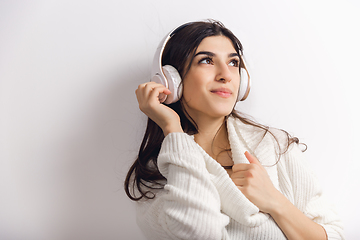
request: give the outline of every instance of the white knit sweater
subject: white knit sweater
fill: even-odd
[[[259,212],[258,208],[248,200],[234,184],[223,167],[206,153],[195,141],[193,137],[183,133],[171,133],[164,139],[158,159],[158,166],[161,173],[167,180],[164,189],[157,191],[155,199],[139,201],[137,205],[137,218],[138,224],[146,236],[150,239],[158,240],[163,239],[198,239],[202,240],[239,239],[287,239],[270,215]],[[243,123],[236,119],[230,117],[227,122],[230,144],[234,163],[249,163],[244,154],[246,150],[255,156],[266,169],[275,187],[309,218],[323,226],[327,233],[328,239],[343,239],[342,224],[332,207],[324,198],[319,184],[307,165],[300,150],[297,145],[293,144],[276,165],[276,146],[274,138],[269,134],[264,135],[264,130]],[[278,130],[272,130],[281,144],[286,143],[284,133]]]

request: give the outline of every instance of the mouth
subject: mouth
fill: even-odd
[[[211,90],[211,93],[213,93],[219,96],[224,98],[228,98],[231,97],[232,93],[233,92],[229,89],[225,88],[219,88]]]

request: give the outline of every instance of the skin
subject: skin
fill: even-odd
[[[231,157],[228,152],[221,151],[229,146],[228,133],[223,124],[226,116],[230,114],[236,102],[240,79],[238,62],[239,58],[230,40],[223,36],[212,36],[204,39],[199,45],[189,71],[183,81],[184,88],[182,101],[186,110],[198,125],[199,131],[195,136],[195,141],[211,156],[224,166],[234,165],[232,169],[227,170],[230,177],[241,192],[262,211],[271,215],[288,239],[326,239],[327,237],[323,227],[314,222],[307,217],[274,187],[265,169],[256,158],[246,151],[245,155],[250,164],[233,164]],[[160,93],[170,94],[170,91],[160,84],[150,82],[139,85],[136,94],[139,104],[139,108],[163,130],[165,136],[174,132],[183,132],[178,114],[170,108],[160,103],[158,98]]]

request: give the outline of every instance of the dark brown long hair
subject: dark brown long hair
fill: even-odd
[[[166,180],[159,171],[157,165],[157,160],[164,137],[163,131],[155,122],[148,118],[146,130],[136,159],[128,171],[124,184],[125,191],[128,197],[132,200],[137,201],[143,198],[150,199],[154,198],[155,194],[153,190],[163,188]],[[189,70],[193,60],[196,50],[203,39],[207,37],[221,35],[227,37],[232,43],[236,51],[239,55],[243,55],[243,49],[242,45],[235,35],[220,22],[212,20],[195,22],[181,26],[175,31],[165,47],[162,57],[162,65],[171,65],[177,69],[183,79]],[[184,132],[192,135],[197,133],[198,129],[196,124],[187,113],[182,104],[181,98],[180,101],[167,105],[175,111],[179,115],[182,127]],[[277,143],[279,150],[281,146],[276,137],[269,129],[269,127],[259,124],[238,112],[234,109],[230,115],[240,120],[244,123],[260,128],[264,130],[264,137],[268,132],[273,136]],[[292,143],[299,143],[299,139],[291,137],[288,133],[284,131],[287,137],[287,147],[283,150],[278,152],[278,158],[280,158],[281,154],[285,153]],[[240,66],[244,66],[244,62],[240,62]]]

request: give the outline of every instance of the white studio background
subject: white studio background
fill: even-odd
[[[125,175],[137,152],[145,127],[145,117],[138,109],[134,91],[139,84],[148,80],[154,51],[161,38],[171,29],[184,22],[209,18],[219,19],[238,36],[244,45],[246,57],[253,81],[251,94],[248,100],[238,104],[237,108],[249,114],[262,123],[285,129],[295,135],[308,145],[307,156],[320,180],[329,199],[335,203],[344,222],[347,239],[360,239],[358,224],[360,220],[359,195],[360,165],[358,151],[360,144],[359,75],[358,68],[360,52],[359,17],[360,4],[355,0],[316,0],[196,1],[190,0],[176,1],[46,0],[20,1],[1,0],[0,5],[0,239],[9,240],[136,239],[145,239],[136,224],[134,204],[126,196],[122,187]]]

